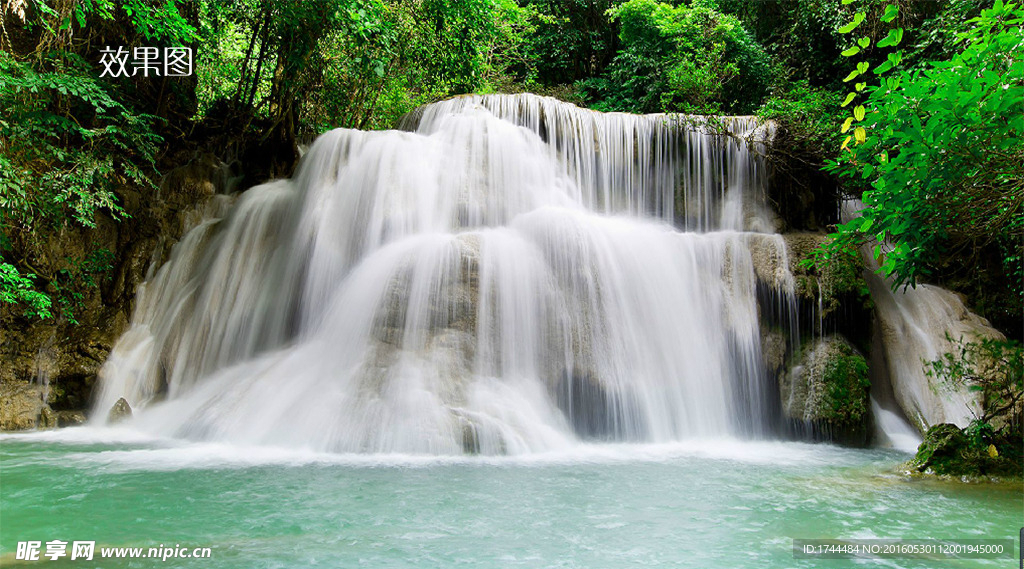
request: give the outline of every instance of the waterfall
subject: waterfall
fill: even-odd
[[[963,299],[953,292],[934,285],[920,284],[915,287],[893,288],[893,278],[885,278],[878,274],[879,265],[874,252],[876,244],[884,255],[893,249],[891,243],[868,242],[861,247],[861,256],[866,266],[865,275],[874,302],[876,319],[872,351],[872,386],[875,398],[872,403],[885,414],[878,415],[877,425],[882,431],[883,438],[898,446],[900,440],[908,448],[913,441],[902,422],[901,412],[921,435],[931,426],[947,422],[966,428],[974,416],[980,416],[981,400],[978,393],[972,392],[965,386],[945,385],[925,374],[926,363],[939,359],[943,354],[957,352],[953,341],[976,341],[981,338],[1004,338],[988,321],[968,310]],[[846,199],[841,205],[841,218],[846,223],[865,207],[859,199]]]
[[[943,423],[952,423],[965,428],[975,415],[980,416],[980,396],[962,386],[958,387],[944,385],[925,374],[925,363],[939,359],[946,352],[956,353],[956,347],[950,340],[976,341],[983,337],[1002,337],[986,320],[970,312],[956,293],[931,285],[919,285],[915,288],[893,291],[888,280],[873,274],[868,280],[873,299],[877,306],[878,324],[885,363],[895,400],[913,425],[923,434],[930,426]]]
[[[227,212],[196,227],[174,247],[170,259],[143,287],[130,325],[101,371],[96,407],[102,411],[124,396],[137,411],[134,424],[161,434],[195,439],[295,446],[340,452],[519,453],[558,449],[584,440],[669,441],[690,437],[763,435],[772,427],[760,337],[759,286],[793,302],[785,246],[764,203],[764,165],[759,151],[772,131],[752,119],[598,113],[535,95],[465,96],[428,106],[405,119],[401,131],[366,132],[338,129],[320,136],[304,155],[295,177],[248,189]]]

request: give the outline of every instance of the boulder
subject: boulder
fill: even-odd
[[[840,335],[832,335],[814,340],[805,345],[779,380],[780,398],[784,417],[800,431],[814,439],[821,439],[850,444],[863,445],[869,442],[870,406],[869,395],[870,383],[866,360]]]
[[[931,471],[937,474],[978,474],[977,469],[969,468],[962,454],[967,449],[968,439],[957,425],[949,423],[942,423],[929,428],[912,462],[913,468],[921,472]]]
[[[108,424],[115,424],[127,419],[131,418],[133,414],[130,406],[126,399],[122,397],[113,405],[108,415]]]
[[[954,340],[977,341],[982,338],[1004,338],[987,321],[968,310],[959,296],[952,292],[932,285],[925,285],[893,291],[886,280],[871,274],[868,281],[877,306],[876,330],[895,400],[911,423],[923,434],[932,426],[951,422],[962,428],[968,426],[973,416],[981,414],[981,396],[965,387],[947,384],[926,374],[926,362],[939,359],[946,353],[958,353]]]
[[[51,428],[57,426],[56,416],[44,400],[44,387],[38,384],[22,381],[16,382],[0,382],[0,431],[16,431],[31,430],[39,428]]]
[[[994,476],[1016,478],[1022,478],[1024,466],[1019,436],[1008,433],[989,433],[983,436],[972,436],[971,428],[963,429],[952,423],[942,423],[931,427],[927,430],[914,458],[905,465],[911,470],[923,473],[961,477]]]
[[[79,410],[63,410],[56,412],[56,416],[57,426],[62,428],[81,425],[87,423],[87,418],[84,412]]]

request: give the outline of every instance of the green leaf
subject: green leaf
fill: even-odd
[[[858,54],[862,50],[858,47],[854,46],[841,52],[841,56],[850,57]]]
[[[857,127],[854,131],[854,135],[857,142],[861,143],[865,142],[866,138],[866,130],[862,127]]]
[[[859,46],[863,49],[867,49],[870,44],[870,38],[868,37],[863,37],[859,39],[858,38],[857,42]]]
[[[851,32],[855,29],[864,21],[865,17],[865,13],[859,12],[854,15],[854,20],[846,25],[841,27],[838,29],[839,33],[845,34]]]
[[[847,117],[844,122],[841,129],[841,133],[846,133],[851,127],[853,119],[853,117]]]
[[[854,110],[854,116],[858,122],[864,119],[866,113],[864,105],[858,105]]]
[[[888,23],[892,21],[897,17],[898,13],[898,8],[895,4],[891,4],[886,6],[881,21]]]
[[[851,103],[854,99],[856,97],[856,93],[852,92],[850,92],[845,99],[841,105],[841,107],[845,107]]]
[[[897,46],[902,40],[903,36],[903,28],[895,28],[897,29],[890,30],[887,36],[876,45],[880,48],[883,47]]]

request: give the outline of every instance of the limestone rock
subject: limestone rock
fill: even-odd
[[[37,384],[26,382],[0,382],[0,431],[19,431],[55,427],[57,423],[56,418],[48,404],[43,401],[43,387]]]
[[[56,412],[56,418],[57,426],[62,428],[85,424],[87,422],[87,418],[84,412],[79,410],[63,410]]]
[[[118,337],[127,329],[137,290],[152,263],[166,257],[170,245],[194,224],[203,212],[233,188],[230,168],[209,155],[201,155],[184,166],[168,173],[158,192],[131,185],[118,187],[118,196],[128,215],[128,220],[118,223],[105,216],[97,216],[95,228],[68,228],[37,243],[31,251],[23,251],[41,273],[54,274],[67,267],[67,259],[85,259],[99,249],[115,252],[115,256],[95,287],[86,287],[74,313],[77,326],[64,319],[30,320],[22,317],[20,310],[10,304],[0,305],[0,383],[12,398],[25,399],[13,393],[24,391],[23,385],[42,375],[49,379],[49,404],[58,409],[82,409],[89,405],[97,373]],[[6,397],[2,429],[34,428],[39,419],[31,405],[8,406]]]
[[[814,437],[854,444],[865,444],[869,419],[869,392],[870,384],[866,360],[841,336],[833,335],[815,340],[803,348],[791,367],[782,374],[779,381],[780,396],[783,413],[787,419],[809,427]]]
[[[788,240],[783,236],[768,234],[751,234],[746,237],[751,259],[758,280],[777,290],[784,290],[791,286],[792,280],[793,261],[790,254]]]
[[[896,401],[912,424],[923,434],[933,425],[952,423],[965,428],[974,414],[979,414],[982,405],[978,394],[963,388],[954,388],[926,375],[924,362],[938,359],[946,352],[955,353],[956,347],[948,338],[976,341],[980,338],[1003,338],[1001,334],[980,317],[970,312],[955,293],[932,285],[919,285],[915,288],[892,291],[888,282],[876,276],[870,276],[868,281],[877,307],[877,329],[882,347],[886,369]]]
[[[126,400],[122,397],[113,405],[108,415],[108,423],[115,424],[124,420],[132,417],[132,409]]]
[[[777,330],[768,330],[762,329],[761,338],[762,358],[766,368],[773,377],[778,375],[784,368],[788,345],[787,335],[781,331]]]

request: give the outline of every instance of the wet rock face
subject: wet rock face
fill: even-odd
[[[108,415],[108,424],[115,424],[124,420],[132,418],[132,409],[128,403],[124,398],[120,398],[112,407]]]
[[[625,440],[640,429],[631,418],[639,416],[628,397],[612,392],[591,374],[580,370],[575,370],[571,373],[565,372],[557,386],[556,403],[565,416],[576,435],[583,439],[594,440]]]
[[[0,430],[7,431],[15,431],[32,430],[42,428],[51,428],[57,426],[57,416],[43,399],[44,395],[44,388],[40,385],[27,382],[2,382],[0,386]]]
[[[56,411],[56,416],[57,426],[62,428],[67,427],[82,425],[88,420],[84,412],[71,410],[67,410],[65,411]]]
[[[48,383],[48,407],[55,411],[52,418],[55,426],[62,411],[83,410],[89,406],[97,374],[118,337],[127,329],[138,285],[143,282],[151,264],[165,258],[174,242],[196,223],[202,209],[216,193],[225,190],[227,168],[211,155],[206,155],[168,173],[158,192],[126,187],[119,190],[118,195],[130,217],[118,223],[101,215],[92,229],[71,227],[52,237],[43,237],[40,244],[27,253],[41,273],[56,274],[67,258],[83,259],[99,248],[114,252],[111,269],[95,277],[98,286],[85,289],[74,314],[77,325],[60,318],[42,320],[25,318],[17,308],[7,304],[0,306],[0,387],[7,401],[25,401],[4,412],[0,430],[17,430],[36,427],[38,411],[30,408],[26,385],[46,379]],[[66,415],[64,421],[75,425],[78,416]]]
[[[867,444],[870,422],[869,381],[866,361],[843,337],[834,335],[813,341],[804,347],[798,357],[782,375],[779,382],[780,397],[784,416],[812,439],[822,439],[851,444]]]

